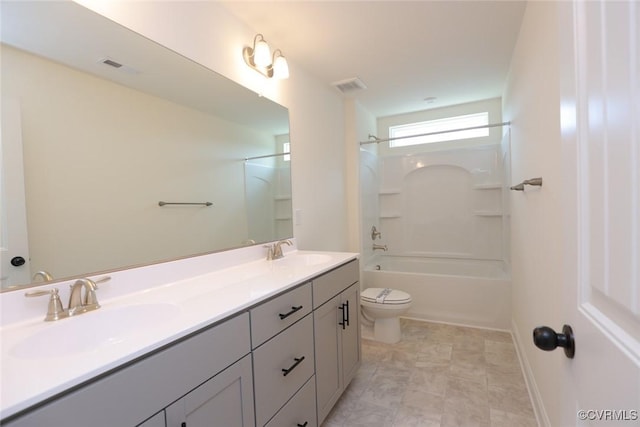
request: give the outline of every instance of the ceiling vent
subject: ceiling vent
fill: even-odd
[[[108,57],[106,57],[99,60],[98,62],[113,68],[121,72],[128,74],[139,74],[139,71],[132,67],[121,63],[116,61]]]
[[[119,68],[123,65],[111,59],[107,58],[101,60],[102,63],[113,67],[115,68]]]
[[[332,83],[332,85],[338,89],[343,93],[350,93],[358,90],[362,90],[367,88],[365,84],[364,84],[358,77],[350,78]]]

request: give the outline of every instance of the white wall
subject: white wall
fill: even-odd
[[[247,67],[242,58],[242,47],[252,45],[254,35],[262,30],[249,28],[216,2],[111,2],[95,0],[79,0],[78,2],[143,35],[289,108],[292,160],[293,208],[300,211],[301,222],[294,225],[294,234],[301,249],[332,250],[348,250],[347,206],[345,189],[344,104],[338,92],[296,66],[295,59],[288,56],[291,77],[286,81],[269,80]]]
[[[504,120],[511,120],[511,133],[512,184],[534,177],[543,177],[543,186],[539,189],[529,188],[524,192],[510,192],[511,218],[512,296],[513,328],[520,354],[524,358],[534,394],[534,405],[542,425],[561,425],[559,405],[565,392],[561,381],[564,358],[560,354],[543,352],[533,345],[531,335],[534,327],[544,325],[560,328],[564,321],[559,303],[562,295],[563,260],[561,199],[562,175],[560,121],[560,72],[558,6],[556,2],[528,2],[518,41],[515,48],[505,92],[503,98]]]

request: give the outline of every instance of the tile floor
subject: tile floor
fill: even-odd
[[[510,333],[402,319],[403,341],[394,345],[384,344],[362,338],[362,365],[358,373],[321,427],[432,427],[536,427],[537,425]]]

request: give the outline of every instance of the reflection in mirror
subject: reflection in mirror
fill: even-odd
[[[290,163],[283,153],[288,147],[288,110],[157,44],[72,2],[2,2],[2,63],[2,230],[2,288],[7,288],[42,280],[43,273],[32,279],[37,272],[45,271],[57,280],[223,250],[292,236]],[[212,203],[208,205],[159,205],[159,201],[183,203]],[[21,265],[14,265],[18,256],[26,261]]]
[[[271,236],[284,236],[291,232],[292,210],[291,198],[290,157],[288,147],[289,135],[280,135],[275,138],[278,144],[285,150],[280,154],[247,158],[245,162],[245,199],[247,203],[247,219],[250,236],[259,241],[269,241]]]

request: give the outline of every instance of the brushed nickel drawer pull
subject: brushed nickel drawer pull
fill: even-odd
[[[294,358],[295,363],[290,367],[288,369],[282,368],[283,376],[286,376],[302,362],[305,358],[303,355],[302,357],[298,358]]]
[[[302,309],[304,307],[301,305],[297,307],[293,306],[291,307],[291,311],[288,312],[284,314],[279,314],[280,319],[282,320],[293,314],[298,311]]]

